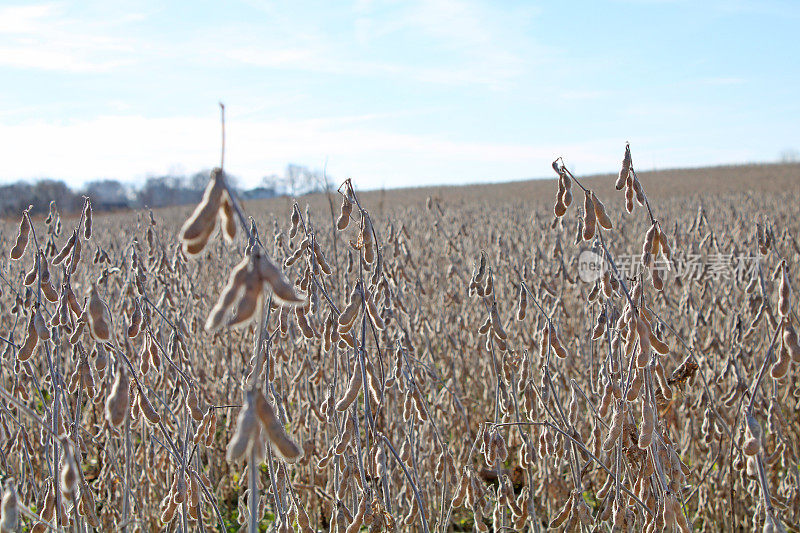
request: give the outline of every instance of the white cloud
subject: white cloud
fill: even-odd
[[[0,8],[0,66],[15,68],[86,73],[107,71],[134,62],[133,54],[138,47],[132,42],[115,35],[114,27],[117,23],[137,20],[141,17],[136,14],[127,14],[116,20],[81,20],[69,17],[63,5],[58,3],[47,3],[38,5],[10,6]]]
[[[30,34],[40,32],[46,27],[45,21],[54,15],[58,12],[56,4],[41,4],[39,5],[25,5],[0,7],[0,35],[5,34]]]
[[[608,140],[558,146],[517,143],[464,142],[431,135],[401,134],[374,128],[381,116],[366,115],[297,121],[281,120],[259,121],[229,120],[227,127],[226,167],[246,185],[255,185],[263,175],[282,172],[288,161],[319,168],[328,158],[330,174],[338,178],[353,177],[361,187],[391,186],[396,187],[427,182],[476,181],[487,178],[506,179],[547,175],[550,161],[560,154],[574,154],[580,168],[602,169],[609,164],[609,154],[616,154],[619,142]],[[14,126],[0,126],[0,142],[6,154],[0,175],[0,182],[22,178],[57,177],[74,184],[105,177],[125,180],[141,180],[148,175],[167,173],[178,165],[190,172],[217,165],[219,149],[219,126],[216,118],[174,117],[155,119],[136,116],[107,116],[94,119],[67,123],[32,122]]]

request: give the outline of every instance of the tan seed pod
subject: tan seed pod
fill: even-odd
[[[316,239],[316,237],[313,241],[312,249],[314,257],[316,263],[325,275],[331,275],[332,271],[331,267],[326,260]]]
[[[618,177],[615,183],[616,190],[621,190],[625,185],[630,174],[632,163],[632,159],[629,145],[626,144],[626,147],[621,169]]]
[[[199,407],[199,400],[197,396],[195,388],[191,387],[186,396],[186,405],[189,410],[192,417],[195,421],[200,422],[202,421],[204,417],[202,411]]]
[[[613,228],[612,222],[607,213],[603,204],[597,197],[593,191],[591,193],[591,199],[594,209],[597,221],[602,228],[609,230]]]
[[[84,239],[87,240],[91,239],[93,226],[91,202],[89,198],[86,198],[85,204],[83,212],[84,216]]]
[[[22,345],[17,353],[17,360],[21,362],[27,361],[32,355],[34,350],[38,344],[39,338],[35,322],[35,313],[32,313],[29,319],[25,338]]]
[[[339,316],[338,321],[338,331],[341,333],[345,333],[349,331],[354,323],[360,307],[360,300],[356,295],[355,291],[351,296],[351,300]]]
[[[343,196],[340,215],[337,221],[337,229],[341,231],[345,229],[348,225],[350,220],[350,216],[353,208],[353,205],[349,198],[348,194],[344,194]]]
[[[106,402],[105,411],[106,418],[110,424],[116,427],[120,427],[128,414],[130,402],[129,387],[130,381],[127,372],[121,364],[117,365],[116,377],[111,392]]]
[[[633,380],[630,385],[626,394],[626,401],[632,402],[638,398],[640,394],[642,386],[644,382],[644,373],[641,369],[637,368],[635,371],[635,376]]]
[[[27,287],[33,286],[37,279],[38,263],[39,262],[35,261],[30,270],[26,274],[23,280],[23,284]]]
[[[789,315],[791,304],[791,300],[792,292],[787,271],[785,260],[782,267],[781,281],[779,287],[778,311],[781,317],[786,317]]]
[[[561,200],[566,207],[568,208],[571,204],[573,197],[570,187],[566,187],[561,195]],[[566,182],[568,183],[570,182],[568,176],[567,178],[565,174]]]
[[[0,533],[16,533],[19,529],[20,517],[20,513],[18,497],[13,479],[8,479],[5,483],[2,500],[0,503]]]
[[[60,484],[62,495],[69,500],[73,500],[77,489],[78,477],[78,468],[72,447],[65,439],[62,443],[62,447],[64,451],[64,460],[60,476]]]
[[[553,211],[555,216],[558,218],[562,217],[566,212],[567,208],[563,201],[561,197],[559,197],[554,205]]]
[[[252,399],[249,395],[237,418],[236,429],[226,448],[226,458],[228,462],[233,462],[238,460],[245,456],[253,442],[257,440],[257,435],[260,431],[260,425]]]
[[[317,336],[316,332],[309,322],[303,307],[299,306],[295,308],[295,315],[297,323],[300,328],[303,335],[306,339],[312,339]]]
[[[669,353],[669,346],[663,341],[658,338],[651,330],[649,338],[650,340],[650,344],[654,351],[660,355],[665,355]]]
[[[517,313],[517,320],[520,321],[524,320],[526,316],[527,302],[527,292],[524,287],[520,284],[520,296],[518,308]]]
[[[550,322],[549,328],[549,332],[548,336],[549,342],[558,357],[562,359],[566,358],[568,354],[566,349],[563,344],[554,326]]]
[[[136,304],[133,311],[131,318],[131,322],[127,330],[127,334],[129,338],[134,338],[138,336],[142,322],[143,317],[140,306]]]
[[[362,388],[363,380],[361,369],[357,359],[352,374],[348,387],[344,395],[336,405],[336,410],[340,412],[345,411],[355,400]]]
[[[94,398],[95,396],[95,385],[90,365],[86,359],[82,359],[77,368],[80,379],[80,383],[82,387],[86,392],[89,397]]]
[[[665,399],[671,400],[673,396],[673,391],[666,378],[663,367],[659,358],[655,358],[655,362],[651,362],[651,369],[657,380]]]
[[[796,363],[800,363],[800,344],[798,344],[798,337],[796,332],[792,325],[787,321],[784,326],[783,337],[783,342],[792,359]]]
[[[743,446],[743,451],[746,456],[751,457],[755,456],[761,450],[761,427],[757,420],[749,413],[745,415],[746,423],[746,429],[745,433],[747,438]]]
[[[467,494],[467,490],[469,483],[469,478],[468,471],[465,469],[460,479],[453,497],[452,502],[452,506],[455,508],[460,507],[463,503]]]
[[[53,302],[53,303],[58,301],[59,297],[58,293],[55,290],[50,280],[46,281],[41,284],[42,293],[48,301]]]
[[[204,327],[207,331],[212,332],[217,330],[223,323],[225,317],[244,286],[248,274],[248,270],[250,263],[250,258],[246,257],[235,266],[230,275],[228,281],[222,291],[215,305],[210,312]]]
[[[55,497],[54,488],[52,484],[48,482],[48,487],[46,492],[43,506],[41,512],[40,516],[43,520],[48,522],[52,520],[55,515]]]
[[[657,235],[657,237],[661,251],[665,257],[670,261],[672,257],[672,251],[667,237],[665,233],[659,229]]]
[[[234,210],[233,202],[228,193],[223,193],[218,213],[223,236],[226,242],[231,243],[235,238],[237,231],[237,223]]]
[[[270,441],[283,458],[289,462],[297,462],[303,455],[303,450],[287,435],[274,410],[260,391],[253,391],[255,406],[255,410]]]
[[[152,404],[146,396],[140,392],[137,396],[139,407],[145,418],[151,425],[155,425],[159,423],[161,418],[157,411],[154,408]]]
[[[611,425],[607,436],[603,443],[602,448],[605,451],[609,451],[613,449],[619,438],[622,432],[625,415],[624,409],[617,407],[615,410]]]
[[[263,254],[255,251],[253,256],[258,271],[262,280],[268,284],[279,301],[290,305],[301,305],[305,303],[305,299],[298,295],[295,291],[294,286],[290,283],[279,269]]]
[[[70,237],[62,248],[59,252],[53,259],[53,264],[58,265],[62,263],[67,258],[75,244],[77,239],[77,231],[74,231]]]
[[[67,285],[66,289],[67,297],[67,301],[69,305],[70,310],[74,313],[75,316],[80,316],[82,312],[82,309],[77,300],[77,298],[69,285]]]
[[[39,277],[44,285],[45,283],[49,285],[50,279],[50,274],[47,260],[45,256],[44,252],[40,252],[38,257],[38,261],[37,266],[39,269]]]
[[[650,403],[645,401],[642,411],[642,422],[640,428],[640,432],[638,440],[638,447],[644,450],[648,448],[652,442],[655,426],[655,415]]]
[[[625,206],[626,210],[630,215],[634,209],[634,193],[632,187],[626,187],[625,192]]]
[[[291,220],[291,226],[289,234],[290,239],[295,237],[299,229],[300,217],[299,207],[295,202],[292,207]]]
[[[184,251],[191,255],[195,255],[202,250],[214,229],[224,190],[224,172],[216,167],[211,173],[210,179],[200,203],[196,207],[181,229],[180,236],[184,246]],[[196,245],[189,250],[189,245]]]
[[[676,521],[674,500],[676,499],[673,495],[668,493],[663,500],[662,505],[661,519],[664,525],[665,531],[673,531],[677,525]]]
[[[100,297],[96,284],[92,284],[89,297],[88,308],[89,325],[93,337],[98,340],[107,342],[110,338],[110,316],[106,305]]]
[[[613,390],[614,388],[610,381],[605,385],[600,404],[598,411],[601,417],[605,417],[611,405],[614,398]]]
[[[506,333],[503,328],[501,319],[498,312],[496,303],[493,303],[490,314],[492,330],[498,339],[505,340],[508,338]]]
[[[481,284],[483,280],[484,276],[486,272],[486,265],[487,259],[485,251],[481,250],[479,262],[477,270],[473,276],[473,279],[476,284]]]
[[[633,176],[632,187],[635,193],[637,202],[641,205],[645,205],[646,201],[641,185],[634,172]]]
[[[107,353],[103,345],[98,343],[95,347],[94,353],[95,355],[95,367],[98,372],[102,372],[106,368],[108,361]]]
[[[263,286],[257,272],[253,270],[248,270],[245,279],[242,292],[233,313],[229,319],[227,325],[232,328],[240,328],[248,325],[255,315],[257,310],[261,307],[263,296],[262,290]]]
[[[73,274],[77,271],[77,266],[80,262],[81,258],[81,253],[82,247],[81,240],[76,237],[75,242],[69,255],[68,270],[69,274]],[[77,235],[77,230],[75,230],[75,235]]]
[[[10,258],[13,260],[19,260],[25,252],[29,240],[30,226],[29,218],[28,218],[26,209],[20,221],[18,233],[15,243],[10,252]]]
[[[584,208],[584,220],[583,237],[585,241],[591,241],[594,236],[596,227],[597,220],[593,201],[589,191],[585,191]]]
[[[165,524],[169,524],[174,518],[179,505],[173,501],[173,499],[168,495],[164,504],[164,509],[160,517],[160,521]]]
[[[643,316],[639,315],[634,315],[636,322],[636,332],[638,336],[639,346],[639,355],[637,358],[637,366],[641,368],[645,367],[649,361],[650,357],[650,350],[651,346],[650,341],[650,337],[651,329],[649,324]]]
[[[33,315],[34,319],[34,326],[38,335],[39,339],[44,340],[48,340],[52,337],[49,329],[46,324],[40,310],[37,308]]]
[[[568,499],[560,510],[550,523],[549,526],[550,529],[555,529],[559,528],[565,522],[572,512],[575,500],[571,494]]]
[[[379,313],[375,303],[372,295],[369,291],[365,291],[365,297],[367,309],[368,314],[376,329],[381,330],[385,329],[385,324]]]

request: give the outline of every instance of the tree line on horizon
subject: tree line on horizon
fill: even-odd
[[[149,177],[140,185],[127,184],[115,179],[106,179],[89,181],[79,188],[72,189],[64,180],[45,178],[34,181],[20,181],[0,186],[0,217],[17,216],[23,210],[32,205],[31,215],[48,213],[50,201],[55,201],[61,213],[76,213],[83,207],[83,197],[89,197],[96,211],[109,211],[143,207],[156,208],[195,203],[200,200],[209,178],[210,170],[205,169],[188,176],[171,174]],[[238,186],[238,180],[233,176],[228,176],[229,181],[234,185],[242,199],[261,199],[279,196],[297,196],[325,190],[332,187],[332,180],[321,171],[294,164],[288,164],[283,176],[274,174],[263,177],[256,187],[245,189]]]

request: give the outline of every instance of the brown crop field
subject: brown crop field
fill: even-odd
[[[637,173],[635,152],[617,175],[575,177],[560,159],[554,165],[556,180],[365,192],[349,181],[327,195],[240,203],[220,170],[213,172],[199,206],[93,216],[88,200],[80,217],[61,218],[54,204],[46,220],[27,216],[0,222],[0,472],[3,482],[0,531],[421,531],[797,531],[800,520],[800,351],[796,292],[800,279],[800,164],[736,166]]]

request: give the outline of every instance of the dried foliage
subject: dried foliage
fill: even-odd
[[[572,174],[560,159],[553,163],[559,183],[545,183],[557,197],[552,208],[539,198],[481,199],[397,196],[386,210],[379,194],[358,194],[349,180],[328,196],[282,206],[277,218],[253,204],[248,218],[220,167],[213,171],[201,203],[190,213],[168,211],[94,217],[87,199],[80,219],[62,220],[54,204],[46,220],[33,220],[27,211],[0,233],[3,260],[0,283],[0,471],[4,475],[0,531],[64,529],[229,531],[271,524],[277,531],[586,531],[795,530],[800,517],[797,300],[798,260],[796,191],[755,195],[735,191],[698,204],[692,197],[663,195],[664,186],[638,174],[628,146],[619,176],[584,180]],[[726,279],[709,270],[681,272],[674,266],[691,256],[706,264],[724,254],[754,257],[753,268],[743,279]],[[580,250],[594,250],[610,266],[589,284],[578,278]],[[636,253],[638,275],[622,275],[620,257]]]

